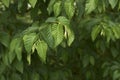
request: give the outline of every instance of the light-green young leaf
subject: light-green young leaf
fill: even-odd
[[[59,23],[65,26],[69,26],[70,22],[66,17],[62,16],[61,16],[57,18],[58,23]]]
[[[47,8],[48,13],[51,14],[53,10],[53,4],[54,4],[56,0],[50,0],[50,1]]]
[[[3,4],[7,7],[9,7],[10,1],[11,0],[2,0]]]
[[[97,5],[97,0],[87,0],[85,6],[85,10],[86,14],[90,14],[94,9],[95,11],[95,9]]]
[[[39,56],[42,61],[42,62],[46,62],[46,58],[47,46],[48,48],[47,44],[43,41],[39,41],[41,40],[37,41],[36,45],[36,49]]]
[[[54,12],[55,16],[58,16],[60,14],[61,10],[61,1],[59,1],[55,3],[53,7]]]
[[[109,0],[110,6],[111,4],[112,9],[114,9],[118,2],[118,0]]]
[[[63,33],[63,25],[59,24],[54,24],[50,27],[52,27],[52,34],[54,38],[54,47],[58,46],[62,41],[64,36]]]
[[[94,41],[99,33],[100,33],[101,29],[101,27],[100,26],[97,26],[93,27],[91,34],[92,40]]]
[[[67,33],[67,42],[68,46],[70,46],[74,40],[75,37],[73,32],[70,28],[69,26],[65,26],[65,33]]]
[[[75,8],[72,2],[70,2],[66,1],[64,5],[64,8],[66,13],[70,20],[73,16],[75,11]]]
[[[45,41],[49,46],[49,47],[53,48],[54,44],[54,39],[52,35],[52,31],[51,26],[50,24],[45,24],[47,25],[43,25],[47,28],[45,28],[41,30],[41,34]],[[46,26],[47,26],[48,27],[46,27]]]
[[[37,0],[29,0],[30,3],[33,8],[34,8],[37,2]]]
[[[61,16],[57,18],[58,22],[58,23],[62,24],[65,28],[65,36],[67,36],[67,42],[68,46],[70,46],[74,40],[75,37],[73,31],[70,29],[69,24],[70,26],[70,21],[65,17],[63,16]]]
[[[29,65],[31,64],[31,54],[28,54],[27,56],[27,60]]]
[[[36,33],[29,33],[31,34],[24,35],[23,39],[25,48],[28,54],[29,53],[30,54],[33,44],[35,41],[37,36]]]
[[[56,21],[56,17],[50,17],[44,22],[49,23],[55,23]]]

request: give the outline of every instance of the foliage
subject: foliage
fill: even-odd
[[[120,80],[120,21],[120,0],[0,0],[0,80]]]

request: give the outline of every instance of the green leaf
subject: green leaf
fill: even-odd
[[[10,44],[9,58],[10,64],[14,59],[16,54],[18,60],[20,61],[22,58],[22,45],[21,40],[22,42],[21,38],[13,38]]]
[[[52,27],[52,34],[54,38],[54,47],[58,46],[62,41],[64,36],[63,35],[63,26],[60,24],[54,24],[50,27]]]
[[[108,68],[107,67],[104,71],[103,76],[104,77],[108,76],[109,74],[110,69]]]
[[[69,28],[71,27],[65,26],[65,33],[67,33],[67,42],[68,46],[70,46],[74,40],[75,37],[73,31]]]
[[[89,55],[86,55],[84,56],[82,62],[83,60],[83,66],[84,68],[88,66],[89,64]]]
[[[0,75],[0,80],[6,80],[4,76],[2,75]]]
[[[94,67],[95,61],[95,60],[93,56],[90,56],[90,62]]]
[[[114,9],[118,2],[118,0],[109,0],[110,6],[111,4],[112,9]]]
[[[62,50],[61,53],[60,60],[61,60],[65,63],[67,63],[68,59],[69,61],[68,57],[69,53],[65,50]]]
[[[46,0],[42,0],[45,2],[46,2]]]
[[[5,52],[2,58],[3,63],[8,66],[9,64],[9,60],[7,52],[6,54]]]
[[[10,44],[10,53],[14,52],[15,49],[17,44],[19,43],[19,38],[13,38]]]
[[[108,44],[112,38],[113,41],[114,40],[114,36],[111,28],[110,28],[106,26],[107,28],[104,29],[107,39]]]
[[[15,61],[14,66],[16,69],[17,70],[22,73],[23,73],[23,62],[21,61]]]
[[[113,80],[115,80],[120,79],[120,72],[117,70],[116,69],[113,73]]]
[[[34,8],[37,2],[37,0],[29,0],[29,1],[33,8]]]
[[[27,60],[29,65],[31,64],[31,54],[28,54],[27,56]]]
[[[18,0],[18,9],[20,12],[21,7],[22,9],[23,4],[23,0]]]
[[[94,41],[99,33],[100,33],[101,29],[101,27],[100,26],[97,26],[93,27],[91,34],[92,40]]]
[[[119,3],[118,10],[120,10],[120,0]]]
[[[15,48],[15,52],[18,60],[21,61],[22,59],[22,46],[21,39],[19,37]]]
[[[3,74],[6,69],[6,65],[4,64],[2,63],[4,62],[0,63],[0,75]],[[1,79],[0,78],[0,80],[1,80]]]
[[[119,39],[120,38],[119,33],[120,28],[118,27],[111,27],[113,32],[116,39]]]
[[[105,12],[106,8],[106,3],[104,1],[106,0],[99,0],[98,3],[97,8],[100,13]]]
[[[11,0],[2,0],[3,4],[7,7],[9,7],[10,1]]]
[[[92,11],[96,9],[97,4],[97,0],[87,0],[85,6],[85,12],[86,14],[90,14]]]
[[[10,43],[10,36],[6,33],[2,31],[0,33],[0,41],[4,46],[8,48]]]
[[[50,76],[49,80],[61,80],[60,73],[60,71],[57,71],[57,70],[53,72],[50,72]]]
[[[69,26],[70,22],[66,17],[62,16],[61,16],[57,18],[58,23],[64,25],[65,26]]]
[[[70,20],[73,16],[75,11],[75,8],[72,2],[68,1],[66,1],[64,5],[64,8],[66,13]]]
[[[48,25],[44,25],[44,26],[48,26],[47,27],[41,30],[41,34],[44,39],[51,48],[55,47],[54,46],[54,39],[52,35],[52,31],[51,26],[49,23]]]
[[[38,54],[40,58],[43,62],[46,62],[46,56],[47,48],[47,44],[43,41],[39,41],[41,40],[37,41],[36,45],[36,49]]]
[[[22,47],[20,46],[21,47],[16,47],[15,52],[18,60],[21,61],[22,59]]]
[[[91,77],[92,74],[89,70],[88,72],[87,70],[86,75],[87,80],[89,80]]]
[[[15,52],[15,49],[17,49],[19,44],[20,44],[20,39],[18,38],[13,38],[10,44],[9,59],[9,61],[11,64],[14,59],[16,54]],[[20,50],[17,50],[17,54],[18,52]],[[21,54],[21,53],[20,52],[20,54]]]
[[[20,75],[19,74],[14,72],[15,73],[11,73],[9,79],[10,80],[22,80]]]
[[[54,17],[50,17],[44,22],[51,23],[56,22],[56,18]]]
[[[55,16],[58,16],[60,14],[61,8],[61,1],[59,1],[55,3],[53,7]]]
[[[32,53],[34,53],[36,45],[35,42],[32,47]]]
[[[52,14],[53,8],[53,4],[54,4],[56,0],[50,0],[49,4],[47,8],[47,10],[50,16],[51,12]]]
[[[118,50],[116,48],[112,47],[111,48],[111,52],[113,57],[116,58],[119,54]]]
[[[29,33],[31,34],[24,35],[23,39],[25,48],[28,54],[29,53],[30,55],[32,47],[34,42],[35,42],[37,36],[36,33]]]
[[[12,63],[15,58],[15,52],[12,52],[8,54],[8,57],[9,63]]]
[[[29,34],[34,32],[38,30],[39,28],[38,24],[34,22],[34,24],[30,27],[28,27],[25,31],[24,29],[23,34]]]

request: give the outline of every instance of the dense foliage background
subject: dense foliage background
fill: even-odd
[[[120,22],[120,0],[0,0],[0,80],[120,80]]]

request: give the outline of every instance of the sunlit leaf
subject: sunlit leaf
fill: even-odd
[[[50,27],[52,27],[52,34],[54,38],[55,43],[54,46],[56,47],[57,46],[62,42],[63,38],[63,26],[60,24],[54,24]]]
[[[61,10],[61,1],[59,1],[55,3],[53,7],[55,16],[58,16],[60,14]]]
[[[6,7],[9,7],[10,1],[11,0],[2,0],[2,1]]]
[[[115,8],[116,4],[117,6],[118,0],[109,0],[110,6],[111,4],[112,9]]]
[[[27,59],[29,66],[31,63],[31,54],[27,55]]]
[[[37,41],[36,45],[36,49],[38,54],[40,58],[43,62],[46,62],[46,56],[47,48],[47,44],[43,41]]]
[[[59,23],[65,26],[69,26],[70,25],[70,21],[65,17],[63,16],[61,16],[57,18],[58,22]]]
[[[75,8],[72,2],[68,1],[66,1],[64,5],[64,8],[68,17],[71,19],[73,17],[75,10]]]
[[[67,33],[67,42],[68,46],[70,46],[74,40],[75,38],[73,31],[69,28],[71,27],[65,26],[65,30]]]
[[[48,13],[51,14],[53,10],[53,4],[54,4],[56,0],[50,0],[49,4],[47,8]]]
[[[43,37],[43,38],[52,49],[54,46],[54,39],[52,35],[52,32],[51,25],[45,25],[43,26],[48,26],[42,30],[41,33]]]
[[[37,0],[29,0],[29,1],[33,8],[34,8],[37,2]]]
[[[96,9],[97,4],[97,0],[87,0],[85,6],[85,10],[86,14],[88,14],[92,12],[92,11]]]
[[[30,54],[33,44],[34,43],[37,36],[36,33],[29,33],[31,34],[24,35],[23,39],[25,48],[28,54]]]
[[[46,22],[51,23],[56,22],[56,18],[55,17],[51,17],[47,19]]]

